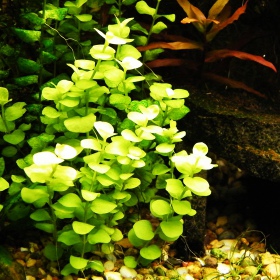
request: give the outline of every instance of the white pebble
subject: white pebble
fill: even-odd
[[[183,275],[188,273],[188,268],[186,267],[180,267],[176,269],[179,274],[179,275]]]
[[[122,266],[119,271],[122,277],[123,276],[125,278],[132,278],[136,277],[137,273],[136,270],[125,266]]]
[[[218,263],[217,270],[218,272],[222,274],[226,274],[230,272],[230,266],[226,264],[222,263]]]
[[[122,280],[122,277],[120,273],[119,272],[115,272],[107,271],[109,272],[104,272],[104,275],[107,280]]]

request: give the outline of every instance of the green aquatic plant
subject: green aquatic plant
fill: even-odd
[[[134,45],[135,37],[130,36],[131,30],[139,29],[133,18],[114,18],[114,23],[99,29],[88,14],[83,14],[85,6],[98,9],[97,1],[77,1],[65,1],[65,9],[49,4],[42,14],[39,30],[44,25],[44,37],[38,33],[23,33],[32,37],[32,43],[37,42],[32,35],[37,34],[41,45],[48,46],[45,32],[49,33],[54,41],[65,36],[71,27],[76,39],[80,41],[81,30],[86,31],[91,28],[95,40],[80,44],[81,48],[76,49],[67,41],[67,45],[53,44],[53,50],[62,50],[71,77],[60,74],[40,88],[38,104],[28,104],[24,102],[12,102],[7,88],[0,87],[1,118],[0,123],[2,154],[0,161],[0,189],[7,197],[1,207],[3,216],[15,221],[29,215],[34,227],[52,236],[52,241],[44,249],[45,256],[52,261],[67,260],[61,275],[77,274],[89,268],[100,272],[104,271],[103,262],[91,257],[92,252],[114,260],[115,244],[126,237],[138,251],[138,255],[127,255],[124,260],[126,266],[132,268],[138,265],[146,265],[161,257],[163,243],[177,240],[183,232],[183,216],[196,214],[189,200],[193,195],[206,196],[210,194],[209,183],[199,175],[200,171],[213,168],[206,144],[196,143],[191,152],[176,150],[176,144],[182,140],[186,133],[177,129],[177,121],[183,118],[189,111],[184,102],[190,93],[184,89],[173,89],[171,84],[162,82],[156,74],[142,71],[143,57]],[[136,4],[138,12],[147,13],[153,16],[153,26],[147,34],[146,41],[150,34],[160,32],[165,27],[158,21],[157,8],[148,7],[143,0]],[[158,222],[154,225],[140,210],[146,207]],[[120,1],[115,1],[112,9],[121,9]],[[29,114],[35,105],[36,115]],[[66,53],[71,49],[72,61]],[[15,30],[18,36],[24,31]],[[125,1],[124,6],[134,2]],[[10,163],[16,165],[11,170]]]
[[[45,249],[45,255],[54,261],[69,251],[69,264],[60,272],[65,275],[89,268],[104,271],[101,261],[93,261],[87,258],[87,253],[99,250],[106,255],[114,254],[114,243],[121,240],[128,229],[128,237],[133,246],[139,249],[139,257],[135,259],[131,256],[126,258],[126,264],[133,267],[138,263],[145,265],[161,256],[161,244],[166,241],[175,241],[183,232],[182,216],[195,214],[188,199],[191,195],[206,196],[210,194],[208,182],[197,174],[202,170],[212,169],[211,159],[206,156],[208,149],[204,143],[196,143],[191,154],[184,151],[175,152],[176,143],[181,141],[186,133],[177,129],[176,122],[187,114],[189,110],[184,104],[184,99],[189,95],[185,89],[172,89],[171,84],[155,82],[150,84],[147,98],[139,100],[135,98],[141,88],[136,83],[146,82],[146,77],[139,74],[136,70],[142,65],[140,52],[130,44],[128,23],[133,19],[116,20],[116,24],[109,25],[106,33],[96,30],[104,39],[104,43],[92,46],[89,52],[92,59],[76,60],[68,66],[74,70],[70,80],[63,79],[50,87],[46,86],[42,89],[43,106],[40,121],[45,128],[44,132],[27,140],[32,151],[17,161],[17,165],[24,173],[17,177],[16,185],[1,177],[1,179],[10,192],[19,192],[23,201],[32,205],[31,217],[35,227],[53,235],[54,244],[48,245]],[[136,210],[140,203],[150,204],[150,211],[160,222],[155,229],[150,221],[142,217]],[[8,100],[7,90],[3,88],[3,107]],[[25,140],[21,138],[13,145],[20,145]],[[3,113],[7,121],[7,111],[12,106]],[[5,130],[4,140],[9,135]],[[129,214],[133,208],[133,215]],[[130,224],[132,228],[126,228]]]

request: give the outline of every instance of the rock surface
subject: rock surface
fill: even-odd
[[[228,160],[255,177],[261,178],[276,182],[280,182],[280,111],[275,104],[270,103],[264,99],[259,99],[251,94],[230,92],[214,93],[203,91],[193,93],[190,89],[190,97],[185,101],[192,111],[187,116],[180,124],[180,128],[187,131],[187,137],[190,141],[195,142],[203,141],[209,146],[209,150]]]

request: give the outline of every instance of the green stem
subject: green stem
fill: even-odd
[[[152,22],[151,27],[148,34],[147,39],[146,46],[149,42],[150,38],[152,34],[152,30],[155,24],[156,18],[157,20],[158,11],[161,0],[157,0],[157,4],[155,9],[155,13],[154,13]]]
[[[1,116],[5,127],[6,133],[10,133],[10,132],[7,125],[5,115],[5,109],[3,103],[1,106],[1,112],[2,112]]]
[[[40,54],[39,53],[40,66],[41,66],[39,71],[38,86],[40,88],[43,82],[43,47],[43,37],[45,25],[44,22],[41,26],[41,33],[39,42],[40,46],[39,50]],[[43,0],[43,4],[42,9],[43,9],[42,18],[45,19],[46,5],[46,0]],[[42,92],[40,90],[39,92],[39,102],[41,103],[42,96]]]
[[[100,58],[97,62],[97,63],[94,69],[90,79],[93,79],[95,75],[99,68],[101,62]]]

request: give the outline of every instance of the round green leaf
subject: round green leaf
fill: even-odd
[[[78,20],[82,22],[87,22],[92,20],[92,15],[90,14],[84,14],[80,15],[75,15]]]
[[[51,261],[56,261],[60,259],[63,253],[63,249],[61,247],[50,243],[46,245],[43,251],[45,257]]]
[[[101,151],[102,147],[101,149],[101,144],[100,140],[99,140],[95,138],[91,139],[84,139],[81,141],[81,145],[83,148],[96,150],[97,151]]]
[[[2,191],[9,188],[9,184],[4,178],[0,177],[0,191]]]
[[[4,105],[10,101],[9,98],[9,93],[7,89],[8,88],[2,87],[0,87],[0,105]]]
[[[69,118],[64,121],[64,124],[67,129],[72,132],[82,133],[86,133],[92,130],[93,128],[94,122],[96,121],[96,117],[92,113],[84,117],[74,116],[76,117]]]
[[[139,220],[141,221],[137,221],[133,226],[134,231],[136,236],[140,239],[147,241],[149,241],[153,239],[154,238],[154,234],[152,226],[150,222],[151,221],[145,220]]]
[[[172,214],[172,208],[170,207],[170,203],[164,200],[159,199],[157,200],[153,200],[150,204],[150,209],[152,214],[156,217],[163,218],[164,216],[168,216],[168,215]]]
[[[74,229],[75,233],[82,235],[87,234],[94,228],[94,226],[83,222],[75,221],[72,223],[73,231]]]
[[[38,209],[30,215],[30,218],[36,221],[47,221],[47,220],[51,221],[51,218],[48,212],[44,209]]]
[[[156,148],[157,152],[162,153],[169,153],[173,151],[175,147],[175,144],[162,143],[156,146]]]
[[[152,260],[154,260],[160,257],[161,255],[161,249],[156,245],[150,245],[150,246],[142,248],[140,251],[140,255],[145,259]]]
[[[81,202],[81,200],[79,196],[73,193],[69,193],[65,195],[61,197],[61,198],[57,201],[61,204],[66,207],[76,207],[80,206]]]
[[[81,190],[81,193],[84,200],[88,201],[92,201],[98,197],[99,195],[100,197],[100,193],[96,193],[86,190]]]
[[[12,157],[17,154],[18,151],[16,147],[12,146],[6,146],[1,152],[2,155],[6,157]]]
[[[182,196],[184,191],[184,187],[181,181],[182,180],[176,179],[168,179],[166,180],[167,186],[166,184],[166,189],[170,195],[174,198],[179,199],[181,199],[181,195]]]
[[[54,231],[54,225],[49,223],[36,223],[35,226],[37,228],[48,233],[53,233]]]
[[[179,237],[175,237],[171,238],[167,236],[161,231],[159,233],[159,237],[163,240],[169,242],[173,242],[177,240],[178,238]]]
[[[162,231],[167,237],[172,238],[178,238],[183,232],[183,224],[179,221],[162,221],[160,224],[161,229]]]
[[[111,238],[109,234],[103,229],[99,229],[98,231],[93,233],[89,233],[88,237],[88,241],[90,244],[105,243],[109,243],[111,240]]]
[[[105,48],[104,49],[104,45],[94,45],[90,50],[90,55],[94,58],[98,60],[100,59],[103,60],[112,60],[114,57],[115,51],[112,47],[108,46]]]
[[[21,196],[24,202],[29,203],[33,203],[38,200],[42,198],[48,198],[49,196],[49,195],[45,190],[41,189],[31,189],[24,187],[21,191]]]
[[[77,244],[81,242],[81,237],[76,233],[72,230],[68,230],[70,231],[65,231],[60,234],[58,238],[58,241],[63,243],[67,245],[67,246],[71,246],[75,244]]]
[[[172,202],[172,206],[175,212],[180,215],[189,215],[191,216],[195,214],[197,212],[191,208],[191,204],[190,202],[185,200],[181,201],[177,200],[173,200]]]
[[[95,62],[91,60],[77,59],[74,63],[76,67],[81,68],[85,70],[93,70],[95,66]]]
[[[128,232],[128,238],[131,244],[136,247],[141,247],[145,245],[146,241],[141,239],[137,237],[133,228]]]
[[[194,154],[203,156],[207,154],[208,152],[208,148],[206,144],[202,142],[198,142],[200,143],[196,143],[193,147],[193,152]]]
[[[24,102],[16,102],[11,106],[7,108],[6,107],[5,114],[6,121],[13,121],[18,119],[23,116],[23,115],[26,111],[25,107],[24,109],[23,107],[27,104]]]
[[[100,198],[97,198],[92,202],[91,209],[94,213],[100,214],[104,214],[109,213],[117,207],[118,206],[114,203]]]
[[[164,164],[158,164],[160,163],[156,164],[155,164],[153,168],[152,173],[154,175],[160,175],[165,174],[170,171],[170,168],[168,167]]]
[[[54,153],[46,151],[42,152],[39,152],[33,155],[33,162],[37,165],[47,165],[58,164],[64,161],[63,160],[63,159],[58,158]]]
[[[114,232],[111,236],[112,241],[116,242],[121,240],[123,239],[123,235],[121,231],[118,229],[116,228],[115,227]]]
[[[148,6],[148,4],[144,1],[139,1],[138,3],[137,1],[136,8],[137,12],[141,14],[146,14],[152,16],[154,15],[156,11],[155,9]]]
[[[183,180],[184,184],[195,194],[199,196],[207,196],[211,194],[211,190],[210,190],[208,181],[203,178],[199,177],[185,177]]]
[[[71,255],[70,258],[70,264],[71,264],[73,268],[80,270],[85,268],[87,266],[88,260],[84,259],[85,258],[78,257]]]
[[[74,158],[77,154],[77,152],[75,148],[69,145],[63,144],[61,144],[57,143],[55,149],[55,154],[59,157],[63,159],[70,159]]]
[[[137,264],[137,262],[134,256],[125,256],[124,261],[125,266],[131,268],[136,268]]]

